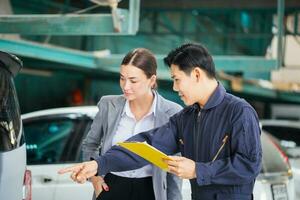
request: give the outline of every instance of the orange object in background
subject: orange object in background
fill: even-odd
[[[82,92],[80,89],[74,89],[76,90],[72,91],[71,98],[72,96],[71,101],[71,103],[72,105],[77,106],[82,105],[84,102],[84,100]]]

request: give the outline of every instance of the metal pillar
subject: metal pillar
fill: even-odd
[[[277,32],[278,45],[277,46],[277,69],[278,69],[283,66],[283,48],[284,30],[284,14],[285,6],[284,8],[285,2],[284,0],[278,0],[277,3],[278,3],[277,10],[278,27]]]

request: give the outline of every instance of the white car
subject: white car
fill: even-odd
[[[269,120],[263,120],[261,121],[262,129],[266,131],[276,138],[279,142],[282,147],[289,158],[294,178],[295,184],[295,185],[299,185],[300,183],[300,121],[279,120],[271,119]],[[300,190],[296,188],[295,200],[300,200]]]
[[[87,133],[94,117],[99,109],[95,106],[88,106],[86,107],[73,107],[52,109],[34,112],[22,115],[27,144],[28,167],[32,172],[33,179],[32,182],[32,200],[62,200],[71,199],[73,200],[92,199],[93,189],[90,183],[82,184],[73,183],[68,175],[59,176],[56,171],[61,168],[81,161],[81,154],[80,149],[82,140]],[[286,200],[294,198],[294,191],[293,178],[287,158],[274,138],[263,132],[262,135],[263,157],[263,167],[262,171],[257,179],[254,190],[254,200]],[[182,192],[185,200],[191,199],[190,185],[188,181],[184,180]]]

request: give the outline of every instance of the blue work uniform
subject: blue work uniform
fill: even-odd
[[[187,107],[170,118],[169,122],[161,127],[145,132],[139,134],[129,139],[132,141],[146,141],[153,146],[169,155],[181,152],[182,156],[189,158],[196,162],[196,178],[190,180],[193,200],[230,199],[247,200],[252,199],[252,194],[255,180],[261,169],[262,152],[260,138],[260,130],[258,118],[254,109],[244,100],[227,93],[224,87],[220,83],[203,108],[196,104]],[[147,161],[119,146],[114,146],[103,156],[94,158],[98,164],[98,174],[104,175],[111,171],[120,171],[129,170],[141,167],[147,164]]]

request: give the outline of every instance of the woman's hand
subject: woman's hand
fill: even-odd
[[[104,179],[100,176],[93,176],[92,178],[91,176],[91,181],[93,185],[96,196],[97,197],[98,197],[104,188],[105,191],[109,191],[109,187],[107,185],[104,181]]]

